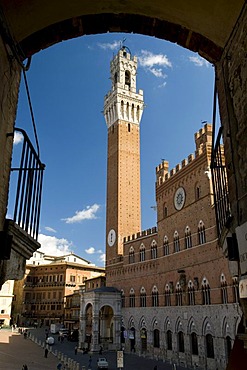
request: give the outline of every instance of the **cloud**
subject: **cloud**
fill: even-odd
[[[38,241],[41,245],[41,251],[48,255],[57,256],[67,254],[71,252],[72,242],[69,242],[67,239],[63,238],[60,239],[54,236],[50,236],[42,234],[39,234],[38,239]]]
[[[46,226],[45,229],[46,230],[53,233],[56,233],[56,230],[48,226]]]
[[[102,253],[100,257],[99,256],[99,260],[102,262],[105,262],[106,258],[106,257],[105,253]]]
[[[155,76],[155,77],[164,79],[168,78],[164,71],[165,68],[172,68],[172,64],[168,58],[165,54],[153,54],[152,52],[145,50],[141,50],[141,54],[138,58],[139,63],[141,67],[143,67],[145,71],[149,72]],[[158,86],[160,88],[166,86],[166,83],[163,83]]]
[[[99,254],[103,253],[102,250],[98,249],[100,250],[97,250],[93,247],[91,247],[85,250],[85,252],[89,254]]]
[[[23,137],[22,133],[18,132],[15,131],[14,134],[14,142],[13,140],[14,145],[18,145],[19,143],[23,142]]]
[[[116,40],[111,43],[98,43],[97,45],[101,48],[105,50],[109,49],[112,50],[120,49],[121,43],[121,42]]]
[[[64,221],[68,224],[80,223],[82,221],[86,220],[95,219],[97,218],[95,214],[99,210],[100,206],[97,204],[95,204],[91,206],[87,206],[86,209],[80,210],[82,211],[76,211],[74,216],[62,219],[62,221]]]
[[[153,54],[152,52],[145,50],[141,50],[141,56],[139,56],[138,60],[141,66],[150,70],[154,66],[161,66],[165,68],[172,67],[172,63],[169,61],[168,57],[164,54]]]
[[[194,65],[198,67],[202,67],[204,66],[209,67],[210,63],[203,58],[199,56],[190,56],[189,59],[189,61],[193,63]]]

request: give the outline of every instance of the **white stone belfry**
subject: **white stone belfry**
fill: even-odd
[[[108,129],[116,120],[124,120],[135,124],[139,124],[142,116],[144,103],[143,100],[143,90],[136,91],[137,56],[132,57],[130,53],[128,52],[126,47],[122,47],[112,61],[110,66],[111,72],[112,90],[105,96],[104,105],[104,114]]]

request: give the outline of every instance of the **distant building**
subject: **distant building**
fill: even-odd
[[[14,281],[12,280],[8,280],[3,284],[1,289],[0,292],[0,327],[4,326],[8,326],[12,324],[14,324],[14,322],[12,322],[11,317],[12,301],[14,296],[13,292],[14,288]]]
[[[84,286],[86,280],[90,278],[100,276],[105,270],[92,264],[88,261],[72,253],[66,255],[57,257],[57,256],[36,255],[32,260],[32,264],[26,266],[26,271],[24,279],[16,282],[14,292],[16,300],[13,306],[12,315],[13,319],[20,324],[30,324],[35,323],[48,325],[53,322],[59,322],[64,321],[65,317],[65,297],[72,294],[76,290],[78,290],[79,286]]]
[[[127,47],[122,47],[111,62],[111,74],[112,88],[105,98],[104,113],[108,129],[107,209],[106,232],[106,287],[99,288],[81,293],[81,303],[80,346],[87,346],[93,351],[98,351],[101,345],[106,349],[118,350],[123,347],[129,352],[133,351],[141,355],[157,358],[187,367],[198,367],[202,369],[221,370],[225,369],[242,314],[238,301],[238,269],[237,262],[228,260],[219,246],[210,168],[212,143],[212,126],[208,123],[195,134],[195,153],[190,155],[174,168],[170,170],[168,161],[163,161],[156,169],[156,188],[157,226],[141,231],[140,196],[140,153],[139,126],[143,108],[143,93],[136,91],[137,57],[132,57]],[[164,138],[164,149],[166,141],[170,138]],[[220,153],[224,156],[223,146]],[[174,143],[175,150],[179,143]]]

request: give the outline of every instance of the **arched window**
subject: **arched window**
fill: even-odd
[[[131,246],[129,250],[129,262],[130,264],[135,262],[135,255],[134,248]]]
[[[168,215],[168,210],[166,202],[163,206],[163,216],[165,219]]]
[[[224,275],[222,272],[221,277],[221,296],[222,302],[223,304],[227,304],[228,302],[227,284],[227,283]]]
[[[179,235],[177,231],[175,231],[174,236],[174,253],[179,252],[180,250],[180,248]]]
[[[156,259],[157,257],[157,246],[156,241],[153,240],[151,246],[151,259]]]
[[[164,256],[169,255],[169,244],[168,237],[166,236],[164,237],[163,246],[163,254],[166,255]]]
[[[124,309],[125,305],[125,295],[123,290],[121,290],[121,305]]]
[[[195,186],[195,200],[199,200],[201,196],[201,188],[199,184],[197,183]]]
[[[193,284],[191,280],[190,280],[188,284],[188,301],[189,305],[195,305],[195,289]]]
[[[181,331],[179,331],[178,334],[178,351],[180,352],[184,352],[184,333]]]
[[[118,75],[117,72],[115,72],[114,77],[114,83],[116,84],[117,83],[117,79]]]
[[[205,305],[210,305],[211,303],[210,291],[210,287],[208,282],[206,278],[204,278],[202,284],[202,304]]]
[[[204,223],[201,221],[200,220],[198,227],[198,241],[199,245],[206,243],[206,235]]]
[[[129,102],[127,102],[126,107],[126,116],[129,121],[129,110],[130,112]],[[129,130],[129,124],[128,126],[128,132]]]
[[[235,303],[239,303],[239,286],[238,279],[237,277],[233,277],[233,286],[232,284],[233,291],[234,301]]]
[[[185,249],[191,248],[192,246],[192,242],[191,231],[189,227],[187,226],[185,230]]]
[[[125,116],[124,113],[124,103],[125,102],[121,101],[121,117],[123,120]]]
[[[168,284],[166,284],[164,295],[165,297],[165,306],[171,306],[171,292],[170,288]]]
[[[194,332],[192,332],[191,335],[191,347],[192,355],[198,355],[198,343],[197,334]]]
[[[131,82],[130,73],[129,71],[125,71],[125,85],[128,85],[130,87],[131,86]]]
[[[160,333],[158,329],[154,329],[153,334],[153,344],[154,348],[159,348],[160,346]]]
[[[134,104],[132,104],[131,109],[131,118],[133,122],[135,121],[134,116]]]
[[[179,282],[176,285],[175,298],[176,296],[176,305],[178,306],[182,306],[182,289]]]
[[[231,339],[228,335],[226,338],[226,355],[228,359],[229,359],[232,347],[231,344]]]
[[[146,292],[144,287],[142,287],[140,293],[140,307],[146,307]]]
[[[211,334],[207,334],[206,337],[206,350],[207,358],[214,358],[214,347],[213,338]]]
[[[169,329],[166,334],[167,346],[167,350],[172,350],[172,333]]]
[[[140,119],[140,108],[138,104],[136,112],[137,119],[138,123]]]
[[[129,306],[131,307],[135,307],[135,293],[133,288],[131,288],[129,298]]]
[[[158,307],[159,305],[159,295],[158,290],[156,286],[154,286],[152,290],[152,306],[154,307]]]
[[[141,244],[140,249],[140,262],[146,261],[145,260],[145,248],[144,244]]]

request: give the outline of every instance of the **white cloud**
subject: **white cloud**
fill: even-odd
[[[161,68],[157,69],[159,68],[149,68],[149,71],[156,77],[161,78],[165,78],[167,77],[166,73],[165,75]]]
[[[210,63],[203,58],[199,56],[190,56],[189,59],[189,61],[193,63],[194,65],[198,67],[202,67],[204,66],[209,67]]]
[[[99,258],[99,259],[101,262],[105,262],[106,258],[106,257],[105,253],[102,253]]]
[[[91,247],[87,249],[84,251],[88,254],[94,254],[95,252],[95,248],[93,247]]]
[[[120,49],[121,42],[116,40],[111,43],[98,43],[97,45],[101,48],[105,50],[109,49],[112,50]]]
[[[56,230],[48,226],[46,226],[45,229],[46,230],[53,233],[56,233]]]
[[[141,50],[141,56],[139,56],[138,60],[141,66],[145,68],[145,67],[149,69],[153,67],[154,66],[161,66],[166,68],[169,67],[171,68],[172,67],[172,63],[169,61],[168,57],[164,54],[153,54],[152,52],[145,50]]]
[[[14,142],[13,140],[14,145],[16,145],[22,142],[23,142],[23,137],[22,133],[18,132],[15,131],[14,134]]]
[[[86,209],[84,209],[80,211],[76,211],[74,216],[62,219],[64,221],[69,224],[78,223],[84,220],[94,219],[98,218],[96,216],[96,212],[98,211],[100,207],[98,204],[95,204],[91,206],[87,206]]]
[[[39,234],[38,239],[38,240],[41,245],[41,251],[48,255],[58,256],[70,253],[71,251],[72,243],[67,240],[63,238],[60,239],[54,236],[50,236],[42,234]]]

